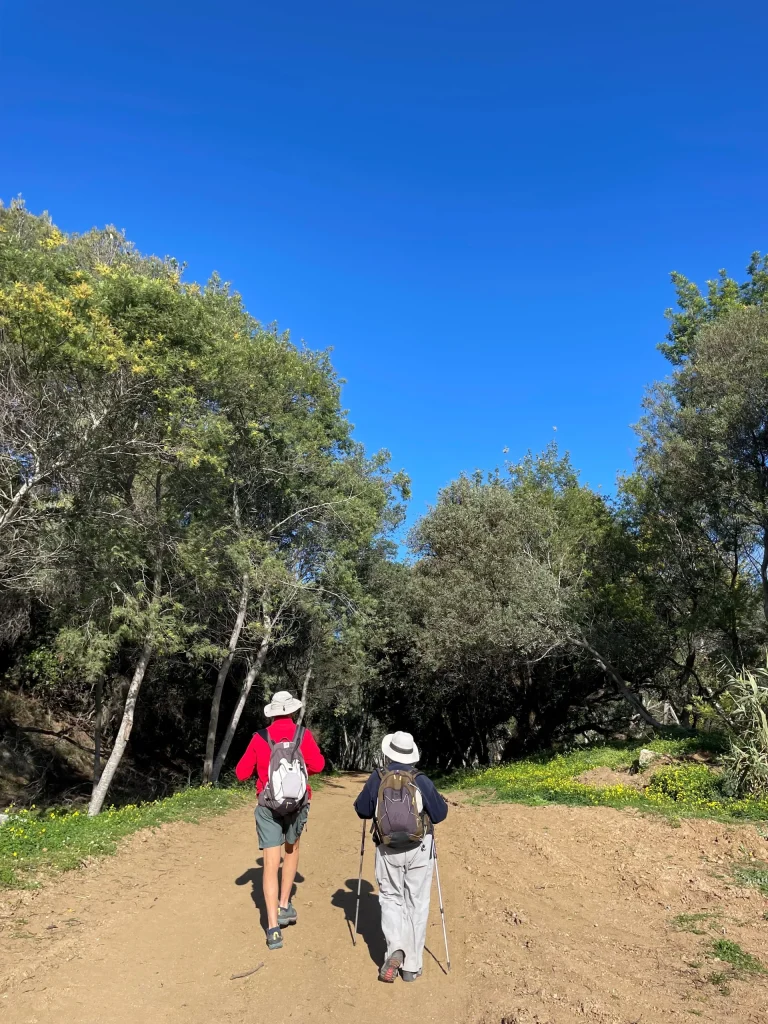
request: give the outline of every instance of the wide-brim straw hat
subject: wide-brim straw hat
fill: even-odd
[[[403,764],[415,764],[420,759],[420,754],[411,734],[403,731],[399,731],[392,734],[386,735],[382,741],[382,754],[391,760]]]
[[[292,715],[302,707],[302,701],[294,697],[287,691],[279,691],[273,695],[271,702],[264,709],[264,713],[266,717],[272,717]]]

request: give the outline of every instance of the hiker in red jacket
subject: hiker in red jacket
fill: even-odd
[[[310,732],[302,728],[298,737],[295,717],[303,704],[286,691],[279,691],[264,709],[265,717],[273,719],[268,727],[255,733],[236,768],[237,779],[244,781],[251,777],[255,768],[257,775],[256,788],[258,799],[255,815],[259,846],[263,854],[263,889],[268,919],[267,944],[270,949],[282,948],[282,928],[297,921],[297,913],[290,900],[298,865],[300,837],[307,821],[311,791],[306,776],[322,772],[325,760]],[[278,874],[283,842],[285,846],[281,885],[278,891]]]

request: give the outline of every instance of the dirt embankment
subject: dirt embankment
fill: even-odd
[[[54,718],[33,698],[3,690],[0,694],[0,810],[12,802],[25,807],[33,803],[57,802],[84,798],[88,792],[93,770],[93,741],[73,722]]]
[[[454,804],[439,831],[440,861],[453,966],[450,976],[443,973],[444,948],[435,898],[432,909],[424,977],[414,984],[379,985],[375,970],[383,954],[370,846],[366,854],[358,946],[351,944],[360,830],[350,802],[362,780],[349,778],[330,782],[315,798],[303,849],[296,904],[301,918],[278,953],[267,952],[261,929],[261,875],[251,813],[247,808],[197,826],[180,824],[132,837],[118,854],[33,893],[6,893],[0,900],[0,1015],[5,1024],[252,1024],[256,1020],[349,1024],[382,1019],[412,1019],[443,1024],[627,1024],[692,1020],[768,1024],[768,983],[760,976],[714,984],[709,978],[725,969],[710,957],[713,940],[726,937],[768,963],[767,901],[755,891],[732,885],[729,864],[767,846],[755,831],[694,820],[675,829],[662,819],[613,809]],[[703,914],[695,933],[674,926],[680,914]],[[263,961],[266,966],[246,979],[230,979]]]
[[[13,802],[19,806],[82,806],[88,802],[92,786],[94,749],[93,737],[83,729],[89,724],[71,717],[52,715],[35,697],[6,690],[0,692],[0,811]],[[185,759],[175,760],[161,751],[150,758],[137,756],[135,749],[130,749],[121,764],[117,777],[110,790],[109,799],[117,804],[168,796],[189,781],[192,766]],[[114,717],[114,705],[108,712]]]

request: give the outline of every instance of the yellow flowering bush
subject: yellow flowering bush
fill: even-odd
[[[628,782],[603,785],[580,781],[579,777],[591,769],[603,767],[618,771],[628,771],[638,753],[639,745],[624,745],[619,747],[604,746],[577,750],[562,754],[540,756],[455,775],[448,782],[454,788],[492,790],[498,800],[519,802],[528,804],[557,803],[621,807],[629,806],[684,815],[739,819],[768,820],[768,799],[730,799],[721,792],[719,776],[705,764],[681,762],[650,769],[644,789]],[[696,751],[696,740],[660,740],[646,744],[657,753],[680,757]]]

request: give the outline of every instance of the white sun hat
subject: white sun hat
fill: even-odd
[[[403,764],[414,764],[419,760],[420,754],[411,734],[403,731],[399,731],[392,734],[386,735],[382,741],[382,754],[391,760]]]
[[[265,706],[264,713],[266,717],[272,717],[292,715],[302,707],[302,702],[298,699],[294,697],[287,691],[279,691],[273,695],[271,703]]]

